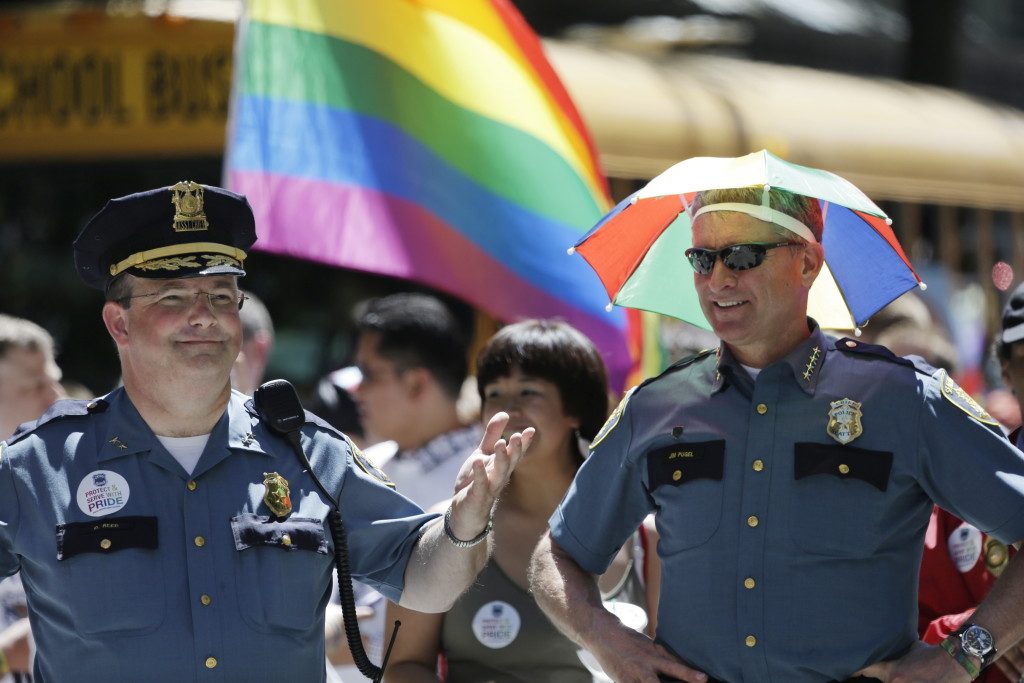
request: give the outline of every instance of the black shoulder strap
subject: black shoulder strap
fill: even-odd
[[[937,370],[922,358],[916,355],[906,356],[898,356],[885,346],[866,343],[845,337],[835,342],[835,349],[850,354],[883,359],[912,369],[926,376],[933,376]]]
[[[63,419],[85,417],[92,414],[104,412],[109,406],[108,402],[103,399],[83,400],[66,399],[55,401],[36,421],[26,422],[19,426],[13,435],[6,439],[7,445],[12,445],[28,436],[47,424]]]
[[[714,353],[715,349],[705,349],[685,357],[672,364],[658,375],[647,379],[638,385],[637,389],[664,377],[690,366]]]

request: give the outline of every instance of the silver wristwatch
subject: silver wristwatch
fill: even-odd
[[[984,627],[971,623],[966,623],[954,634],[959,636],[962,650],[967,654],[977,657],[981,660],[983,668],[988,666],[995,659],[996,651],[992,634]]]

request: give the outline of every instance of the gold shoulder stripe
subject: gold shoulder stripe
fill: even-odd
[[[998,426],[1000,425],[991,415],[954,381],[944,369],[940,369],[934,377],[940,382],[942,395],[951,403],[974,419],[987,425]]]
[[[598,446],[614,429],[618,424],[626,406],[630,398],[636,387],[632,387],[625,395],[603,425],[591,443],[589,448],[592,450]]]

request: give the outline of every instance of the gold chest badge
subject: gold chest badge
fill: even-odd
[[[276,472],[264,473],[264,479],[265,493],[263,499],[268,508],[277,517],[285,517],[291,512],[292,508],[289,485],[286,479]]]
[[[170,187],[172,194],[171,202],[175,205],[175,214],[173,220],[173,231],[180,232],[204,231],[208,229],[208,221],[204,211],[204,191],[202,186],[192,181],[182,181]]]
[[[826,429],[827,433],[836,441],[844,445],[850,443],[863,433],[861,421],[862,414],[861,403],[848,398],[844,398],[837,401],[830,402],[829,419]]]

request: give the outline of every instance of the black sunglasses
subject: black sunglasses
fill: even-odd
[[[693,269],[699,274],[704,275],[710,274],[714,268],[715,261],[720,258],[725,266],[733,271],[742,271],[751,269],[762,264],[766,257],[768,250],[788,246],[802,246],[796,242],[780,242],[778,243],[748,243],[731,245],[718,250],[714,250],[699,248],[689,248],[684,253]]]

